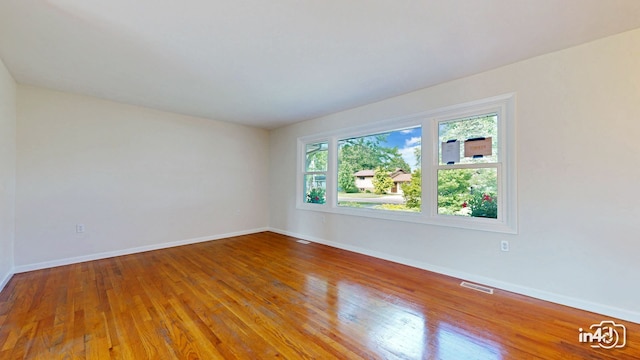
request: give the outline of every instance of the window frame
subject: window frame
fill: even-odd
[[[335,159],[333,159],[336,165],[336,169],[335,178],[332,174],[332,178],[335,180],[336,186],[334,207],[341,209],[353,209],[357,211],[364,211],[365,214],[370,213],[374,214],[372,217],[376,217],[375,213],[381,212],[387,214],[393,218],[393,214],[397,213],[408,214],[414,214],[417,212],[402,211],[398,211],[378,209],[357,208],[346,206],[342,206],[338,205],[337,192],[338,186],[337,182],[338,168],[338,153],[340,141],[355,138],[378,135],[384,133],[398,131],[410,128],[420,127],[422,136],[422,122],[419,118],[413,117],[403,119],[397,119],[393,121],[378,123],[376,127],[364,126],[352,129],[354,131],[348,131],[335,135],[333,138],[336,143],[335,154]],[[359,215],[349,213],[349,210],[344,210],[351,215]]]
[[[297,173],[302,175],[297,181],[298,207],[302,204],[310,206],[313,208],[326,205],[329,201],[329,185],[330,181],[329,178],[330,174],[329,169],[331,161],[331,144],[327,138],[321,138],[316,141],[308,141],[304,142],[298,141],[298,154],[303,154],[299,158],[298,164],[299,168]],[[321,144],[326,142],[328,147],[327,162],[327,167],[326,171],[308,171],[306,162],[307,160],[307,155],[306,151],[307,145],[317,144]],[[312,203],[306,201],[305,184],[305,179],[307,175],[318,175],[323,173],[325,176],[325,203]]]
[[[451,106],[400,118],[391,119],[357,127],[347,128],[320,134],[298,138],[296,196],[296,208],[303,210],[310,210],[347,215],[461,228],[507,233],[517,233],[517,191],[515,93],[512,93],[475,101]],[[337,205],[338,143],[340,139],[354,138],[408,128],[421,126],[421,136],[422,202],[420,212],[413,212],[347,207]],[[497,168],[498,200],[498,215],[497,219],[438,214],[437,185],[437,170],[442,167],[439,163],[439,138],[438,125],[442,122],[460,120],[496,112],[498,116],[498,158],[496,163],[480,164],[472,164],[472,168],[484,167]],[[305,154],[306,145],[320,142],[328,142],[328,152],[326,182],[326,200],[325,204],[306,203],[304,194]],[[446,169],[469,168],[466,164],[446,165]]]

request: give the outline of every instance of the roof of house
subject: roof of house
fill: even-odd
[[[396,169],[395,171],[389,174],[392,179],[396,182],[411,182],[411,174],[406,172],[401,169]],[[375,174],[375,170],[371,170],[365,169],[366,170],[361,170],[355,173],[354,176],[359,177],[373,177]]]
[[[394,178],[398,175],[400,174],[404,174],[408,173],[404,170],[400,168],[396,168],[393,172],[390,173],[390,177]]]
[[[410,182],[412,177],[411,174],[401,173],[392,178],[394,182]]]
[[[375,174],[375,170],[360,170],[354,174],[354,176],[363,177],[373,177]]]

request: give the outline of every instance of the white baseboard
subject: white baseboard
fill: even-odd
[[[631,322],[640,323],[640,312],[618,308],[602,304],[587,301],[567,296],[502,281],[455,270],[426,263],[395,256],[358,247],[343,244],[274,228],[269,228],[269,231],[341,249],[382,259],[417,268],[488,286],[538,299],[574,308],[620,319]]]
[[[216,240],[268,231],[269,229],[265,227],[236,232],[215,235],[164,243],[150,245],[120,250],[99,253],[76,257],[49,261],[32,264],[16,266],[13,273],[20,273],[37,270],[96,260],[137,253],[156,250],[197,243]]]
[[[5,276],[4,278],[0,280],[0,292],[3,290],[10,280],[14,274],[14,271],[9,271]]]

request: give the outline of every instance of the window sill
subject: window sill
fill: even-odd
[[[325,204],[298,204],[297,209],[307,211],[312,211],[351,216],[370,218],[393,221],[397,221],[427,225],[444,226],[472,230],[477,230],[501,233],[517,234],[517,229],[508,225],[505,220],[474,217],[468,217],[448,215],[430,215],[424,212],[412,212],[381,210],[354,208],[336,206],[332,206]]]

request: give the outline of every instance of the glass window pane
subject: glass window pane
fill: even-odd
[[[497,168],[483,168],[481,169],[444,169],[438,170],[438,214],[476,217],[497,218],[498,207],[497,178]]]
[[[339,206],[405,211],[420,211],[421,201],[421,178],[420,169],[421,147],[421,127],[414,127],[347,139],[341,139],[338,143],[338,202]]]
[[[308,203],[312,203],[323,204],[326,202],[326,174],[311,174],[304,176],[304,202]]]
[[[498,125],[498,118],[497,114],[489,114],[481,116],[453,121],[439,122],[439,163],[443,166],[442,155],[442,143],[447,141],[456,140],[460,141],[460,164],[483,163],[495,163],[498,159],[498,133],[497,129]],[[464,143],[469,139],[488,138],[491,137],[491,155],[479,158],[465,157],[464,148]]]
[[[305,150],[306,150],[305,165],[305,172],[326,172],[327,170],[328,147],[328,143],[324,142],[323,143],[307,144]]]

